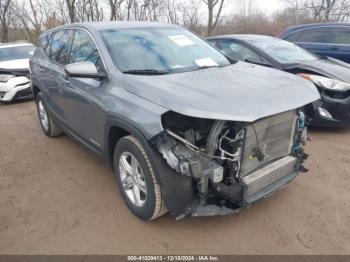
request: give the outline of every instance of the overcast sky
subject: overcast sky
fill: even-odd
[[[285,8],[287,4],[287,0],[252,0],[254,4],[254,6],[253,4],[254,9],[258,9],[269,15],[273,13],[274,11],[279,10]],[[239,13],[242,4],[244,0],[225,0],[224,9],[222,13],[223,16],[227,16],[232,15],[235,11]],[[203,2],[200,6],[200,10],[199,11],[201,19],[205,19],[207,15],[207,10]],[[109,12],[107,2],[108,4],[108,0],[98,0],[103,7],[106,11],[107,12]],[[202,2],[202,0],[196,0],[194,1]],[[187,1],[185,0],[177,0],[180,1]],[[56,0],[52,0],[50,1],[54,1]]]
[[[257,7],[260,9],[268,12],[271,13],[274,11],[275,11],[284,7],[286,2],[285,0],[255,0],[256,2]]]
[[[254,2],[254,6],[259,9],[265,11],[270,14],[279,9],[283,8],[286,4],[286,0],[253,0]],[[233,8],[239,6],[241,0],[225,0],[225,6],[226,12],[232,12]],[[106,6],[106,5],[108,1],[106,0],[98,0],[102,3]],[[196,0],[199,1],[201,0]]]
[[[269,14],[273,13],[274,11],[279,10],[285,7],[287,2],[287,0],[252,0],[253,2],[253,8],[261,10]],[[243,5],[243,0],[226,0],[225,3],[225,13],[231,13],[234,9],[239,9],[240,5]]]

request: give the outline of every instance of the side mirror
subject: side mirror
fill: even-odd
[[[64,67],[65,71],[69,77],[86,78],[92,78],[101,80],[105,78],[106,77],[105,73],[99,73],[94,63],[90,62],[79,62],[75,63],[69,64]]]

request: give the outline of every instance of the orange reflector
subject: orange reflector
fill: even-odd
[[[301,73],[296,75],[303,77],[304,79],[311,80],[311,79],[310,75]]]

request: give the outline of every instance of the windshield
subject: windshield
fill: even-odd
[[[29,59],[32,55],[34,51],[35,47],[30,45],[31,46],[22,46],[8,47],[0,48],[0,62],[11,60],[22,59]]]
[[[268,39],[258,39],[250,41],[253,45],[262,50],[280,63],[285,64],[295,63],[303,61],[311,61],[319,59],[319,57],[296,45],[292,43],[282,40],[274,38]]]
[[[136,28],[134,29],[121,29],[105,30],[101,32],[108,49],[117,67],[123,72],[128,73],[153,73],[161,72],[166,73],[174,73],[190,71],[202,68],[224,66],[231,64],[227,58],[209,44],[190,32],[184,29],[172,28]]]

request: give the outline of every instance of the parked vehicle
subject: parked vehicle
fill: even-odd
[[[324,56],[332,57],[345,62],[350,63],[350,23],[323,23],[321,24],[313,24],[294,26],[287,29],[280,35],[280,38],[294,43],[314,53]]]
[[[244,61],[256,64],[263,65],[301,76],[306,79],[312,81],[318,89],[322,98],[305,107],[305,111],[309,119],[309,124],[313,126],[334,127],[346,127],[350,126],[350,65],[335,59],[318,56],[311,53],[306,50],[301,48],[294,44],[277,38],[267,36],[255,35],[229,35],[209,38],[209,41],[224,53],[229,59]]]
[[[279,189],[297,176],[300,170],[304,171],[303,162],[306,157],[302,148],[305,133],[303,115],[298,109],[320,97],[317,90],[310,82],[286,73],[246,63],[231,64],[227,58],[205,41],[183,28],[174,25],[142,22],[76,23],[54,29],[43,34],[31,62],[32,83],[41,125],[45,134],[52,137],[65,133],[73,137],[105,159],[113,168],[123,197],[131,211],[141,219],[150,220],[160,216],[169,211],[179,217],[220,215],[236,212],[238,208],[247,206]]]
[[[0,44],[0,102],[7,103],[13,102],[15,100],[31,98],[32,96],[32,91],[30,86],[29,71],[29,59],[35,50],[35,46],[29,43],[23,42],[12,43]]]

